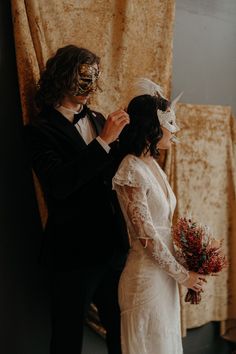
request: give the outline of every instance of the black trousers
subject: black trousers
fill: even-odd
[[[95,304],[98,310],[100,319],[103,326],[106,330],[106,341],[109,354],[121,354],[120,333],[120,312],[118,302],[118,284],[121,272],[120,270],[114,270],[107,266],[99,266],[91,268],[66,272],[54,272],[52,276],[52,332],[50,354],[80,354],[82,351],[83,333],[84,321],[88,311],[91,301]]]

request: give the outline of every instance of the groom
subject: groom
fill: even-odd
[[[120,110],[111,113],[106,120],[101,113],[90,110],[87,104],[90,96],[98,88],[99,68],[99,57],[87,49],[69,45],[57,50],[56,54],[49,59],[39,81],[36,96],[36,103],[39,110],[38,116],[25,128],[27,144],[32,166],[41,183],[48,209],[48,218],[44,233],[44,241],[42,246],[41,263],[49,269],[51,276],[52,302],[51,317],[52,323],[51,354],[79,354],[82,350],[82,344],[84,320],[91,302],[96,305],[102,324],[106,330],[106,340],[109,354],[121,354],[120,343],[120,314],[117,297],[119,277],[123,267],[128,247],[128,240],[125,227],[115,195],[111,188],[111,180],[116,168],[116,141],[124,126],[130,122],[126,111]]]

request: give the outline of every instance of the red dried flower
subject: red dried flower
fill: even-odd
[[[176,257],[181,264],[187,269],[204,275],[213,275],[220,272],[224,268],[227,266],[227,261],[226,257],[222,252],[221,247],[222,243],[214,239],[210,233],[208,227],[198,224],[190,218],[180,217],[175,225],[173,225],[172,230],[173,241],[176,252]],[[189,302],[192,304],[198,304],[201,300],[201,294],[189,288],[185,298],[185,302]]]

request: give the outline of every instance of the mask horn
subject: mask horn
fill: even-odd
[[[171,103],[170,108],[174,110],[175,112],[175,108],[176,104],[179,100],[183,94],[183,90]]]

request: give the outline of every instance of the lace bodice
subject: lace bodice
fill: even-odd
[[[178,282],[182,284],[188,277],[188,271],[181,265],[177,261],[172,253],[173,249],[171,239],[171,222],[176,202],[175,197],[172,191],[164,173],[156,162],[154,162],[157,175],[163,179],[165,185],[168,192],[168,196],[166,196],[158,180],[151,170],[142,159],[128,154],[121,163],[117,172],[113,179],[113,189],[115,189],[126,221],[131,240],[134,244],[141,239],[150,240],[146,243],[147,247],[144,250],[147,254],[160,267]]]

